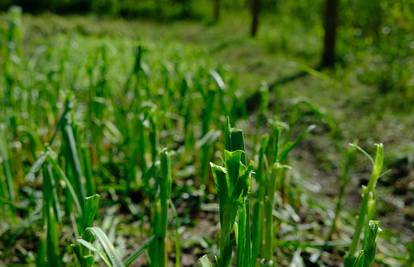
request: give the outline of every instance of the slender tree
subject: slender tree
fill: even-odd
[[[335,57],[335,51],[337,32],[338,21],[339,5],[339,0],[325,0],[324,19],[324,24],[323,22],[324,30],[323,52],[321,64],[321,67],[333,67],[335,63],[336,58]]]
[[[155,0],[155,8],[157,16],[162,17],[162,11],[163,13],[162,5],[162,3],[163,5],[162,0]]]
[[[251,26],[251,32],[250,30],[251,37],[255,37],[257,34],[259,24],[259,20],[261,4],[261,0],[251,0],[251,13],[252,17]]]
[[[190,0],[181,0],[182,7],[182,11],[181,13],[182,17],[187,18],[191,17],[192,15],[192,1]]]
[[[216,22],[219,20],[221,11],[221,0],[213,0],[213,21]]]

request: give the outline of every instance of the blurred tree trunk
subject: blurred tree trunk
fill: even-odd
[[[221,0],[213,0],[213,21],[216,22],[219,20],[221,11]]]
[[[159,18],[163,17],[162,16],[162,5],[161,0],[155,0],[156,13]]]
[[[321,67],[333,67],[335,63],[336,58],[335,57],[335,51],[337,30],[338,22],[339,4],[339,0],[325,0],[324,21],[323,25],[324,29],[323,53],[322,57]]]
[[[184,0],[180,1],[182,2],[182,17],[187,18],[193,17],[192,16],[192,1],[190,0]]]
[[[261,0],[251,0],[251,13],[252,17],[251,30],[250,35],[251,33],[251,37],[255,37],[257,33],[259,24],[260,8],[261,4]]]

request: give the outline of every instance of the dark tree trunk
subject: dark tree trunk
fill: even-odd
[[[213,21],[216,22],[218,21],[220,17],[221,5],[221,0],[213,0]]]
[[[182,17],[186,18],[190,18],[192,15],[192,1],[190,0],[186,0],[182,1]]]
[[[160,19],[162,16],[162,5],[161,0],[155,0],[156,12],[157,15]]]
[[[338,22],[339,4],[339,0],[326,0],[325,4],[326,2],[324,13],[324,33],[323,52],[321,64],[321,67],[333,67],[335,63],[336,58],[335,57],[335,51],[337,30]]]
[[[251,0],[251,13],[252,17],[251,30],[250,35],[251,33],[251,37],[255,37],[257,33],[259,24],[260,8],[261,4],[261,0]]]

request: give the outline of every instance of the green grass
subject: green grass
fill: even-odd
[[[321,32],[320,26],[315,18],[304,33],[300,20],[296,21],[285,17],[275,18],[266,15],[258,38],[254,40],[247,38],[248,27],[242,27],[247,19],[247,14],[241,12],[236,15],[230,13],[218,24],[212,27],[199,22],[180,21],[163,24],[145,20],[131,21],[116,19],[107,19],[101,20],[92,16],[85,17],[75,16],[62,18],[52,15],[45,15],[37,17],[25,16],[25,38],[31,41],[24,43],[30,46],[43,43],[44,38],[66,35],[73,36],[78,34],[91,37],[88,42],[111,38],[111,44],[116,40],[144,40],[151,43],[167,42],[177,47],[192,47],[209,54],[216,63],[224,65],[237,75],[238,86],[247,92],[251,92],[260,86],[261,81],[271,82],[293,74],[304,68],[315,66],[319,60]],[[284,85],[278,89],[278,96],[285,101],[298,98],[310,100],[314,104],[326,108],[338,122],[348,138],[352,139],[357,136],[364,140],[370,138],[383,141],[386,145],[390,144],[391,153],[396,155],[400,151],[412,150],[412,140],[404,137],[409,135],[412,124],[407,110],[400,111],[397,99],[391,94],[379,95],[375,84],[376,66],[381,70],[383,66],[377,64],[375,55],[380,54],[372,44],[368,44],[366,39],[352,39],[348,30],[344,28],[341,36],[344,40],[340,42],[340,47],[344,47],[344,56],[355,60],[339,66],[337,70],[326,75],[312,75]],[[354,127],[347,127],[346,119],[351,116],[356,116],[360,122]],[[412,65],[412,57],[404,57],[404,69],[410,69]],[[357,49],[345,49],[344,44],[348,42],[347,38],[357,45]],[[391,129],[380,136],[376,133],[381,129]],[[279,45],[285,38],[290,44]],[[408,107],[411,102],[399,103]],[[386,37],[380,43],[388,44]],[[369,101],[376,101],[371,105],[365,105]],[[396,128],[396,121],[402,122]],[[369,129],[378,129],[371,133]],[[302,56],[306,52],[310,56]],[[363,50],[366,46],[370,49]],[[389,76],[385,73],[381,76]]]
[[[396,109],[387,104],[391,97],[381,94],[355,78],[361,65],[369,64],[371,55],[368,51],[361,63],[349,61],[332,71],[319,72],[310,67],[318,61],[320,25],[311,22],[308,33],[300,32],[303,26],[284,17],[277,21],[266,16],[258,40],[247,39],[247,30],[236,27],[247,16],[231,14],[217,25],[208,26],[198,22],[172,22],[168,25],[145,21],[102,20],[92,17],[23,16],[22,23],[18,10],[0,16],[2,52],[1,67],[0,160],[0,211],[6,215],[0,226],[0,264],[30,264],[40,266],[92,265],[124,266],[135,265],[156,266],[191,266],[199,260],[203,266],[264,266],[340,262],[346,259],[348,266],[369,266],[373,263],[386,266],[403,266],[413,261],[408,254],[412,238],[406,225],[393,228],[381,222],[382,233],[376,220],[387,221],[393,214],[380,214],[385,197],[390,196],[382,185],[375,189],[386,163],[382,145],[378,145],[371,176],[364,160],[354,155],[356,146],[346,147],[348,142],[358,137],[360,146],[372,151],[374,140],[382,139],[392,155],[409,155],[412,142],[406,134],[410,132],[409,114],[391,115]],[[309,75],[272,89],[272,81],[303,70]],[[246,106],[249,96],[259,90],[258,111],[251,114]],[[368,177],[368,184],[363,190],[362,201],[351,195],[359,190],[356,182]],[[353,216],[357,211],[349,206],[361,203],[357,220]],[[340,192],[336,202],[332,200],[332,192]],[[341,169],[340,154],[346,154]],[[362,90],[369,90],[366,96],[359,96]],[[292,24],[290,33],[283,29]]]

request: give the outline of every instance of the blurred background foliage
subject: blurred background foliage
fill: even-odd
[[[413,122],[411,113],[414,106],[414,0],[299,0],[293,1],[261,0],[260,25],[256,39],[250,37],[248,30],[252,19],[251,4],[257,0],[17,0],[0,0],[0,10],[7,11],[13,4],[22,7],[24,13],[23,58],[37,58],[38,54],[55,52],[44,58],[44,69],[35,70],[53,78],[56,71],[65,67],[58,63],[67,61],[72,71],[67,75],[77,76],[80,63],[94,53],[101,46],[108,46],[108,57],[113,67],[108,72],[108,88],[114,88],[113,84],[122,78],[117,74],[126,72],[125,67],[131,65],[131,55],[127,53],[135,43],[146,39],[148,52],[144,60],[151,62],[151,57],[158,57],[151,65],[164,68],[157,63],[171,57],[186,64],[203,65],[205,69],[211,68],[209,60],[220,66],[219,71],[227,77],[231,74],[228,84],[248,95],[257,95],[259,85],[265,80],[272,88],[272,112],[277,113],[282,101],[290,101],[296,98],[307,99],[319,106],[325,107],[343,130],[347,141],[357,137],[363,145],[381,141],[385,143],[389,157],[387,164],[392,170],[392,175],[383,183],[399,185],[399,178],[407,176],[412,181],[414,148],[412,137]],[[338,30],[336,46],[336,65],[322,71],[318,65],[323,51],[324,21],[324,9],[327,2],[338,2]],[[329,173],[331,166],[325,158],[330,159],[330,154],[323,150],[327,146],[320,136],[315,136],[312,143],[307,143],[310,156],[305,155],[303,161],[316,156],[318,160],[311,163]],[[404,220],[401,211],[381,203],[381,209],[387,209],[389,228],[398,228],[392,219]],[[394,191],[408,196],[404,199],[407,207],[413,205],[412,191],[403,182]],[[0,32],[5,38],[0,39],[0,47],[4,50],[9,27],[6,16],[2,15],[0,19]],[[412,227],[413,210],[407,208],[406,214],[411,214],[404,223],[401,233]],[[72,76],[68,76],[66,88],[87,88],[87,84],[73,82]],[[183,49],[188,44],[197,46],[197,53],[191,50],[191,61]],[[48,80],[41,78],[38,83],[44,83]],[[288,77],[306,77],[303,79],[292,79]],[[393,193],[390,203],[397,199]],[[218,2],[220,11],[216,12]],[[88,79],[79,79],[86,83]],[[163,73],[157,69],[155,73]]]
[[[229,17],[240,17],[244,20],[247,28],[249,24],[252,3],[260,2],[260,17],[269,21],[266,25],[262,25],[262,38],[266,49],[271,52],[284,51],[297,47],[303,47],[295,56],[306,60],[307,64],[316,67],[314,55],[322,50],[321,41],[315,45],[308,43],[305,35],[314,35],[319,38],[323,35],[324,7],[331,0],[302,0],[292,1],[270,0],[36,0],[0,0],[0,10],[6,11],[10,6],[15,5],[21,6],[24,12],[34,14],[51,12],[61,14],[89,14],[108,17],[118,17],[126,19],[148,19],[156,21],[187,20],[195,20],[209,24],[217,22],[220,14],[222,18]],[[414,43],[414,0],[374,0],[370,1],[350,0],[338,1],[338,24],[341,32],[337,35],[335,61],[341,65],[353,65],[357,70],[357,80],[365,85],[375,87],[379,94],[391,99],[389,103],[403,110],[412,106],[414,99],[414,79],[412,74],[414,67],[413,59]],[[272,35],[273,29],[268,26],[279,24],[276,40]],[[280,32],[281,25],[287,29]],[[408,101],[394,101],[402,98]]]

